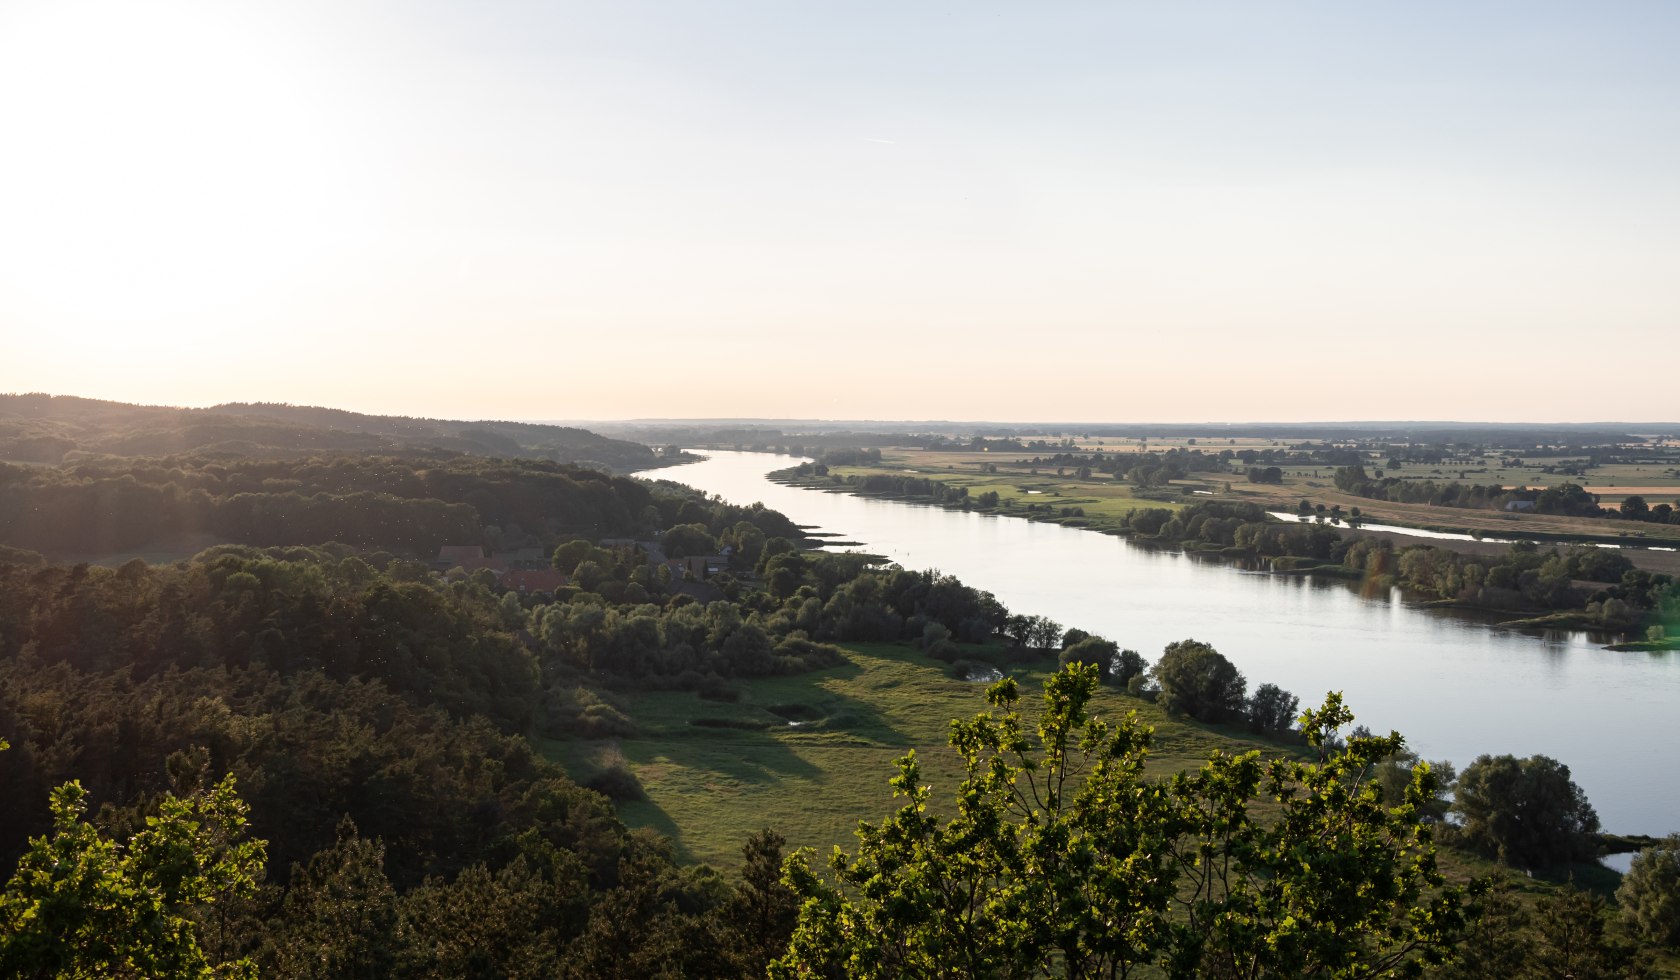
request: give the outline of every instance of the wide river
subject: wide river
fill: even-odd
[[[1659,834],[1680,830],[1680,654],[1615,653],[1602,649],[1583,634],[1534,635],[1500,630],[1462,616],[1410,607],[1398,594],[1366,598],[1348,584],[1247,572],[1225,564],[1133,545],[1121,538],[1049,524],[781,486],[763,475],[802,461],[794,456],[708,450],[706,461],[641,474],[682,482],[740,505],[760,501],[801,524],[832,532],[910,568],[938,569],[994,594],[1014,612],[1038,614],[1112,639],[1155,660],[1166,643],[1189,637],[1211,643],[1243,671],[1251,686],[1275,682],[1312,705],[1328,690],[1340,690],[1360,721],[1377,731],[1399,730],[1424,758],[1450,760],[1461,769],[1479,754],[1549,755],[1566,764],[1597,809],[1606,831]]]

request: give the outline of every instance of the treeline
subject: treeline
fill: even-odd
[[[858,556],[808,554],[758,528],[791,528],[779,514],[689,496],[671,510],[739,545],[747,566],[720,577],[734,597],[703,603],[663,582],[643,551],[573,542],[556,552],[578,581],[552,600],[502,592],[487,573],[444,579],[419,563],[335,546],[271,549],[224,545],[175,565],[60,566],[9,553],[0,562],[0,731],[11,744],[0,756],[0,868],[19,860],[44,875],[18,879],[0,902],[0,916],[21,940],[0,945],[0,969],[21,976],[59,970],[40,956],[78,928],[49,884],[69,847],[105,855],[96,840],[128,841],[164,803],[221,798],[227,773],[249,810],[248,837],[267,843],[246,861],[263,885],[245,892],[223,884],[211,919],[206,898],[168,900],[171,937],[198,935],[206,963],[246,960],[268,976],[756,976],[786,946],[795,906],[780,881],[779,841],[772,835],[749,840],[741,879],[677,865],[669,842],[622,828],[603,796],[639,797],[633,774],[611,767],[582,788],[532,750],[525,734],[630,735],[637,722],[613,707],[610,688],[619,684],[698,685],[708,697],[733,698],[737,678],[838,664],[842,653],[827,640],[933,638],[947,660],[962,641],[988,640],[1010,616],[994,598],[937,573],[869,569]],[[108,909],[104,935],[145,941],[144,917],[121,927]],[[116,862],[98,873],[113,886],[141,865]],[[76,779],[79,797],[53,791]]]
[[[1568,482],[1541,490],[1429,480],[1408,480],[1395,477],[1370,477],[1361,465],[1338,468],[1333,479],[1338,489],[1368,499],[1459,508],[1505,510],[1517,503],[1521,509],[1547,515],[1624,519],[1663,524],[1680,524],[1680,512],[1666,502],[1651,506],[1641,496],[1629,496],[1618,509],[1602,508],[1597,497],[1578,484]]]
[[[430,557],[442,543],[479,543],[484,525],[521,527],[542,535],[581,530],[602,535],[638,529],[653,498],[644,484],[582,468],[538,461],[508,461],[469,457],[432,458],[348,457],[294,461],[170,457],[156,460],[112,460],[58,469],[0,464],[0,543],[51,553],[124,551],[185,533],[204,532],[240,543],[259,545],[313,544],[331,541],[389,549],[402,555]]]
[[[302,460],[229,459],[189,456],[139,460],[110,460],[61,468],[26,467],[0,463],[0,544],[53,554],[121,552],[189,533],[203,532],[237,543],[265,546],[317,544],[330,541],[388,550],[400,556],[430,558],[442,544],[483,544],[491,527],[495,544],[532,544],[548,548],[570,536],[650,535],[670,524],[700,522],[723,527],[745,519],[762,524],[766,532],[798,540],[800,533],[783,515],[710,501],[685,488],[610,476],[591,469],[541,461],[464,457],[336,457]]]
[[[838,663],[837,642],[919,640],[938,630],[941,639],[972,643],[986,642],[1012,619],[1008,610],[991,595],[936,572],[871,568],[865,556],[798,551],[778,537],[758,546],[756,564],[711,579],[723,589],[722,601],[700,602],[662,580],[660,570],[634,551],[588,552],[568,548],[561,564],[572,565],[573,583],[551,602],[536,599],[508,614],[531,636],[548,674],[583,671],[634,682],[726,693],[733,678],[792,673]]]
[[[798,479],[827,477],[833,485],[846,487],[858,493],[922,500],[949,506],[965,506],[970,500],[968,487],[948,485],[929,478],[910,475],[882,474],[853,474],[842,477],[829,473],[832,457],[852,455],[831,453],[825,455],[823,463],[803,463],[780,473]],[[990,503],[980,506],[997,506],[997,495],[991,492]],[[853,463],[835,463],[831,465],[866,465],[861,462]],[[877,451],[875,462],[880,461]]]
[[[312,455],[438,452],[580,463],[626,471],[658,465],[658,458],[646,445],[609,438],[580,429],[541,424],[494,421],[460,421],[370,415],[334,409],[283,404],[227,404],[201,409],[135,405],[65,396],[0,394],[0,459],[49,464],[74,463],[103,455],[148,456],[201,452],[237,457],[297,458]]]
[[[501,592],[485,574],[447,580],[413,563],[390,558],[382,567],[346,548],[215,548],[192,562],[107,568],[0,562],[0,731],[12,745],[0,755],[0,862],[24,862],[0,898],[0,972],[24,977],[69,971],[61,956],[93,956],[113,943],[197,942],[207,964],[241,961],[270,976],[517,977],[758,976],[787,950],[801,905],[781,880],[780,840],[770,833],[747,839],[739,876],[678,865],[668,841],[621,826],[601,792],[629,799],[640,793],[626,769],[609,769],[582,787],[534,751],[525,734],[631,735],[638,721],[613,708],[612,686],[712,683],[705,696],[730,698],[737,678],[836,663],[832,640],[912,640],[935,657],[961,665],[963,643],[1006,635],[1030,658],[1059,649],[1064,664],[1096,664],[1111,682],[1139,690],[1152,682],[1169,709],[1283,735],[1295,724],[1296,699],[1268,684],[1248,695],[1241,675],[1206,644],[1174,643],[1153,670],[1110,641],[1005,609],[996,599],[940,573],[868,568],[859,557],[806,553],[738,518],[754,511],[690,498],[696,523],[757,552],[723,583],[735,597],[704,603],[660,585],[645,552],[572,541],[555,553],[579,581],[551,600]],[[146,854],[121,849],[226,811],[225,786],[249,805],[249,826],[216,822],[227,834],[181,836],[170,853],[179,867],[195,839],[214,887],[192,892],[181,873],[150,879]],[[102,908],[95,947],[67,943],[95,912],[66,896],[70,867],[112,886],[141,874],[130,894],[163,895],[166,931]],[[1070,819],[1087,822],[1094,839],[1125,842],[1130,812],[1068,797]],[[1599,936],[1571,953],[1629,960],[1615,936]],[[1410,785],[1416,764],[1400,758],[1379,782]],[[1342,877],[1389,885],[1381,867],[1360,865]],[[226,877],[233,854],[257,881],[237,888]],[[1196,930],[1179,933],[1185,950],[1226,941]],[[1418,827],[1411,809],[1380,817],[1397,829]],[[1531,915],[1537,935],[1555,918],[1543,910]],[[52,791],[79,779],[83,798]],[[823,907],[807,907],[808,925],[819,928]]]
[[[62,849],[95,834],[130,840],[169,792],[189,799],[227,772],[250,809],[249,835],[267,842],[266,885],[242,898],[223,895],[214,919],[196,923],[211,963],[247,958],[273,976],[740,976],[759,971],[787,934],[760,911],[792,915],[775,881],[776,841],[760,839],[743,880],[677,865],[668,842],[624,829],[605,800],[538,756],[524,737],[542,703],[542,667],[507,614],[517,607],[471,583],[410,580],[407,565],[378,571],[357,557],[305,552],[259,555],[226,548],[184,567],[89,568],[0,565],[0,728],[11,748],[0,754],[0,859],[8,869],[28,849],[27,838],[55,833]],[[18,905],[66,865],[38,855],[45,878],[13,883],[0,909],[11,935],[44,937],[0,945],[0,966],[9,976],[58,975],[57,965],[37,959],[88,924],[61,920],[76,904]],[[79,779],[93,824],[52,826],[48,791]],[[123,937],[108,918],[106,939],[145,937],[144,921]]]
[[[1503,558],[1468,555],[1421,544],[1397,550],[1385,539],[1345,536],[1330,526],[1314,522],[1291,523],[1272,521],[1258,505],[1205,500],[1175,511],[1156,508],[1133,510],[1122,523],[1138,539],[1222,552],[1237,557],[1300,559],[1341,567],[1379,588],[1394,584],[1440,598],[1500,610],[1579,611],[1611,628],[1630,629],[1671,622],[1680,611],[1680,583],[1670,576],[1638,570],[1627,557],[1612,549],[1580,548],[1542,550],[1530,544],[1515,544]]]

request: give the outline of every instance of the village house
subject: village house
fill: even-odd
[[[509,570],[506,561],[498,557],[486,557],[481,545],[444,545],[439,548],[438,554],[432,564],[437,571],[447,571],[458,567],[468,572],[486,568],[499,576]]]
[[[553,569],[513,569],[502,575],[499,580],[499,584],[511,591],[522,594],[543,593],[551,594],[569,584],[569,576]]]

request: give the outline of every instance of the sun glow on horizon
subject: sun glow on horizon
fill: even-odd
[[[153,327],[196,332],[170,335],[172,348],[211,341],[213,314],[232,311],[257,294],[303,277],[355,209],[334,180],[335,120],[323,79],[311,75],[293,38],[237,6],[108,2],[42,5],[10,45],[0,41],[0,90],[23,94],[0,103],[0,120],[11,139],[3,162],[6,228],[0,235],[0,274],[13,303],[34,315],[75,327],[87,344],[155,344],[138,332]]]
[[[41,390],[151,403],[281,400],[405,414],[593,418],[700,413],[743,417],[1324,418],[1353,391],[1371,417],[1570,418],[1587,409],[1568,399],[1513,399],[1509,389],[1567,370],[1594,383],[1591,414],[1651,418],[1675,411],[1661,384],[1617,381],[1664,344],[1680,320],[1670,269],[1680,249],[1680,72],[1670,55],[1680,18],[1661,7],[1535,10],[1518,28],[1493,11],[1428,4],[1401,12],[1311,3],[1287,13],[1228,3],[1203,10],[1090,3],[948,11],[869,0],[841,7],[725,1],[697,5],[287,0],[13,0],[0,4],[0,392]]]

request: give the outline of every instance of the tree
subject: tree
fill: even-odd
[[[1299,709],[1299,698],[1274,684],[1267,683],[1259,686],[1247,703],[1247,717],[1250,728],[1259,734],[1277,734],[1289,731],[1296,720]]]
[[[1375,770],[1375,778],[1385,794],[1385,799],[1400,800],[1413,779],[1414,771],[1423,761],[1417,753],[1409,749],[1402,749],[1380,763]],[[1437,788],[1436,796],[1421,803],[1419,808],[1423,814],[1439,822],[1445,820],[1451,806],[1450,791],[1456,784],[1457,776],[1456,769],[1450,761],[1438,760],[1426,763],[1433,771]]]
[[[1047,651],[1055,649],[1063,633],[1062,626],[1045,616],[1031,616],[1027,640],[1028,646]]]
[[[569,575],[583,562],[587,560],[599,561],[604,559],[604,553],[591,542],[584,539],[574,539],[557,546],[551,557],[551,564],[558,570]]]
[[[0,975],[15,977],[254,977],[254,966],[245,959],[213,965],[198,943],[196,919],[217,902],[254,895],[264,860],[265,842],[245,838],[247,806],[237,797],[231,774],[213,787],[181,797],[166,793],[143,828],[124,843],[112,841],[83,819],[88,795],[77,781],[60,786],[51,793],[52,835],[32,839],[0,898]]]
[[[1170,643],[1152,672],[1161,692],[1160,699],[1169,712],[1184,714],[1202,721],[1219,721],[1242,716],[1247,682],[1228,659],[1218,653],[1211,645],[1190,639]]]
[[[1199,772],[1163,780],[1143,778],[1153,732],[1132,714],[1113,725],[1091,716],[1098,671],[1089,665],[1072,665],[1048,679],[1035,737],[1024,727],[1014,680],[999,681],[987,694],[993,710],[952,726],[951,741],[966,771],[945,821],[930,813],[932,796],[914,751],[902,758],[892,786],[907,802],[882,824],[860,826],[858,852],[831,857],[834,885],[820,878],[801,851],[784,864],[784,879],[803,901],[789,953],[770,968],[772,977],[1121,977],[1152,964],[1170,977],[1379,977],[1444,958],[1463,926],[1461,894],[1442,885],[1427,827],[1417,821],[1415,803],[1433,791],[1427,766],[1419,769],[1416,788],[1399,806],[1387,806],[1363,778],[1377,761],[1403,745],[1399,736],[1359,740],[1321,764],[1216,752]],[[1304,718],[1307,740],[1315,745],[1352,719],[1334,695]],[[1264,820],[1251,809],[1262,797],[1271,803]]]
[[[703,525],[697,523],[676,525],[665,532],[661,538],[661,548],[668,557],[679,558],[695,555],[705,555],[716,554],[718,547],[717,541]]]
[[[1115,658],[1114,665],[1113,682],[1118,685],[1125,686],[1135,677],[1145,674],[1148,668],[1148,663],[1137,651],[1130,649],[1123,649]]]
[[[1669,947],[1680,947],[1680,833],[1675,833],[1655,846],[1645,849],[1635,856],[1616,893],[1616,900],[1635,931],[1652,942]]]
[[[1521,976],[1532,949],[1532,936],[1527,932],[1530,919],[1527,904],[1520,900],[1508,880],[1501,878],[1487,882],[1471,899],[1467,909],[1467,925],[1450,964],[1430,976],[1435,980],[1487,980],[1491,978],[1515,978]]]
[[[397,896],[384,871],[385,850],[381,841],[362,838],[348,815],[338,822],[336,844],[315,854],[306,866],[294,866],[283,902],[282,925],[272,938],[266,957],[279,975],[302,978],[379,977],[390,973],[396,958]]]
[[[1473,849],[1506,863],[1525,866],[1539,866],[1594,857],[1599,820],[1583,791],[1570,778],[1569,768],[1551,757],[1537,755],[1520,760],[1510,755],[1481,755],[1458,778],[1453,809],[1464,821],[1456,833],[1461,841]]]
[[[1638,980],[1652,976],[1648,954],[1624,938],[1609,931],[1605,900],[1597,895],[1577,888],[1571,883],[1563,889],[1536,901],[1534,929],[1525,971],[1518,975],[1523,980],[1550,980],[1555,977],[1575,980]]]
[[[1058,656],[1059,666],[1064,668],[1070,663],[1088,664],[1097,668],[1099,673],[1099,679],[1106,683],[1112,680],[1114,673],[1115,659],[1118,654],[1118,646],[1113,642],[1100,637],[1087,637],[1065,647]]]
[[[785,950],[797,920],[799,907],[797,896],[780,880],[785,838],[767,827],[752,835],[743,847],[744,864],[739,881],[723,909],[723,920],[732,937],[730,945],[742,976],[765,976],[767,965]]]

